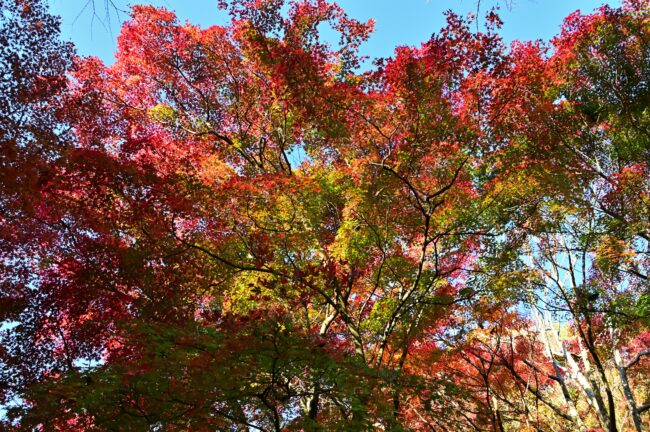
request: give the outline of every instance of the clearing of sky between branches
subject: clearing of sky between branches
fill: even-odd
[[[235,0],[221,3],[232,18],[228,25],[203,28],[178,21],[171,10],[135,5],[120,32],[115,62],[108,67],[96,58],[81,58],[59,36],[59,24],[41,0],[0,0],[0,393],[3,431],[641,431],[650,429],[650,9],[648,0],[625,0],[621,6],[568,15],[559,34],[549,42],[502,42],[499,16],[493,11],[476,18],[447,13],[447,25],[418,47],[398,46],[391,57],[368,62],[358,54],[374,23],[358,21],[325,0]]]

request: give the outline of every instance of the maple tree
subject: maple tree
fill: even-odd
[[[650,8],[647,0],[627,0],[620,8],[603,7],[588,15],[573,13],[550,45],[538,42],[503,43],[498,14],[489,11],[479,32],[474,18],[448,13],[446,26],[419,47],[397,47],[393,57],[368,64],[358,51],[374,26],[351,18],[337,5],[321,0],[240,0],[221,4],[233,17],[228,26],[203,28],[178,22],[172,11],[136,5],[120,33],[115,63],[107,67],[98,58],[79,58],[58,37],[58,23],[38,1],[0,0],[1,83],[0,262],[3,426],[17,430],[638,430],[648,426],[650,218],[650,86]]]

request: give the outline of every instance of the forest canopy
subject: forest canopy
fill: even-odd
[[[449,12],[446,26],[417,47],[398,46],[390,58],[366,60],[358,51],[373,31],[373,22],[360,22],[325,0],[236,0],[219,2],[232,18],[227,26],[202,27],[180,22],[171,10],[135,5],[120,32],[115,62],[107,66],[97,58],[76,56],[72,45],[61,40],[58,21],[39,0],[0,0],[0,393],[3,429],[22,431],[643,431],[650,426],[650,2],[635,0],[567,16],[559,34],[550,41],[503,41],[497,12],[465,17]]]

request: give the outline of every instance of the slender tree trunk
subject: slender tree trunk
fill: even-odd
[[[538,314],[537,318],[540,326],[544,345],[548,355],[552,362],[556,378],[555,380],[560,386],[565,402],[569,409],[568,414],[578,426],[581,432],[587,429],[579,414],[575,403],[571,396],[564,377],[564,371],[562,371],[560,366],[554,356],[554,352],[552,348],[548,337],[547,328],[550,328],[551,324],[546,322],[542,316]]]
[[[610,333],[612,337],[613,351],[615,364],[618,371],[621,382],[622,389],[632,417],[636,432],[642,432],[642,421],[632,392],[630,386],[625,366],[623,364],[619,349],[617,348],[616,333],[614,329],[610,329]]]

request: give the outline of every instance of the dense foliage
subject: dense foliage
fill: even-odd
[[[448,13],[446,26],[419,47],[398,47],[391,58],[368,62],[357,53],[374,26],[351,19],[341,8],[324,0],[238,0],[223,3],[233,18],[228,26],[204,28],[178,22],[171,11],[137,5],[122,29],[115,63],[108,67],[96,58],[76,58],[71,47],[59,41],[58,23],[37,0],[0,0],[0,313],[1,329],[0,371],[5,429],[33,431],[234,431],[347,430],[640,431],[650,426],[650,18],[649,0],[627,0],[620,8],[603,7],[588,15],[573,13],[552,42],[515,42],[508,47],[499,36],[500,18],[490,11],[480,32],[475,20]]]

